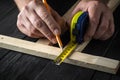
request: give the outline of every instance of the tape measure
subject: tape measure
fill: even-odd
[[[89,13],[80,11],[76,13],[73,17],[71,21],[70,32],[70,41],[66,47],[64,48],[62,52],[54,61],[56,65],[60,65],[70,54],[74,51],[78,44],[81,44],[84,40],[83,39],[86,29],[88,25],[88,19],[89,21],[88,16],[88,14]]]

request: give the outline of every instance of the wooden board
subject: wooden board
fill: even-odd
[[[120,3],[120,0],[110,0],[108,4],[108,6],[113,12],[115,10]]]
[[[56,47],[49,46],[41,44],[39,44],[32,42],[19,39],[6,36],[2,35],[0,35],[0,47],[12,50],[21,52],[26,53],[30,55],[32,55],[46,58],[54,60],[52,59],[54,59],[61,53],[61,49],[60,49]],[[101,71],[115,74],[117,71],[119,67],[119,61],[115,60],[102,57],[96,56],[91,55],[75,51],[69,58],[65,60],[65,62],[71,64],[84,67],[93,69]]]

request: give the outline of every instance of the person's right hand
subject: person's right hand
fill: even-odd
[[[58,15],[57,12],[55,12],[51,7],[50,10],[50,14],[48,11],[42,1],[42,0],[33,0],[29,2],[21,11],[18,16],[17,25],[20,31],[24,33],[25,34],[30,37],[37,38],[45,37],[51,41],[52,43],[56,43],[57,42],[55,36],[56,35],[62,34],[61,33],[61,27],[59,26],[65,27],[65,23],[63,18]]]

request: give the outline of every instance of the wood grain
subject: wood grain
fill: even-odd
[[[39,56],[37,57],[42,57],[54,60],[61,52],[61,49],[60,49],[56,47],[49,46],[41,44],[39,44],[32,42],[19,39],[6,36],[2,35],[0,35],[0,47],[12,50],[21,52],[26,53],[30,55]],[[71,64],[84,67],[93,69],[101,71],[115,74],[117,71],[119,67],[119,61],[111,59],[105,58],[106,57],[95,56],[79,52],[77,52],[77,51],[73,53],[69,58],[65,60],[65,62]]]

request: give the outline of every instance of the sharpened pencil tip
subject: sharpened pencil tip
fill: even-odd
[[[60,47],[62,53],[63,50],[63,47]]]
[[[63,45],[59,35],[56,35],[56,38],[59,46],[63,51]]]

